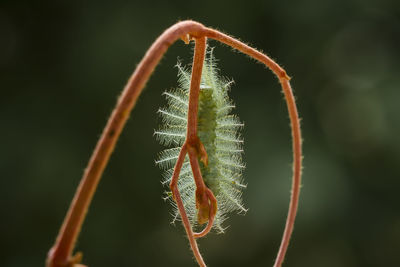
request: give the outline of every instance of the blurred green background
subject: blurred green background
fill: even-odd
[[[179,20],[193,19],[226,32],[266,52],[286,69],[292,80],[301,116],[304,139],[304,176],[298,219],[284,266],[400,266],[400,167],[400,2],[396,0],[366,0],[236,1],[96,1],[4,1],[0,2],[0,141],[0,250],[1,266],[43,266],[47,251],[51,247],[90,155],[123,86],[149,46],[162,31]],[[84,263],[94,267],[109,266],[195,266],[181,224],[171,225],[171,207],[162,200],[161,172],[153,162],[161,147],[152,136],[159,122],[155,111],[165,103],[161,92],[177,85],[177,57],[184,63],[191,63],[192,48],[179,41],[168,51],[147,85],[120,139],[96,193],[76,248],[84,253]],[[245,123],[244,133],[247,189],[244,194],[244,202],[249,210],[246,216],[232,214],[226,223],[229,227],[225,235],[211,234],[200,242],[200,247],[209,266],[271,266],[278,249],[287,212],[291,181],[291,144],[286,107],[276,78],[261,65],[211,40],[223,76],[233,78],[235,82],[230,94],[237,106],[236,112]]]

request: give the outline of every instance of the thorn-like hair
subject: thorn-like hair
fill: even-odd
[[[213,55],[213,49],[207,49],[201,80],[198,116],[198,135],[205,148],[208,155],[209,163],[207,167],[200,163],[203,180],[208,188],[213,192],[217,199],[218,209],[213,226],[218,232],[224,232],[223,222],[227,217],[227,213],[235,211],[242,214],[247,211],[242,202],[242,189],[247,186],[243,183],[242,173],[245,166],[242,160],[243,142],[240,132],[243,126],[238,117],[231,114],[234,106],[227,94],[233,82],[219,76],[216,61]],[[178,70],[178,88],[164,93],[168,104],[158,111],[162,119],[162,124],[155,132],[156,138],[164,145],[171,147],[160,152],[156,161],[157,165],[164,170],[162,183],[167,186],[171,180],[173,169],[178,157],[180,149],[186,138],[187,117],[191,74],[188,68],[178,62],[176,66]],[[178,186],[185,209],[193,226],[197,226],[197,214],[195,200],[195,192],[196,188],[188,156],[186,157],[179,175]],[[173,200],[171,192],[167,191],[165,199],[169,199],[174,207],[173,222],[180,217],[176,204]]]

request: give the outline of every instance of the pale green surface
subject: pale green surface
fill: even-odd
[[[208,49],[206,60],[204,65],[200,87],[198,118],[198,135],[206,150],[208,157],[208,167],[200,162],[202,177],[207,187],[211,189],[217,199],[218,209],[213,226],[222,234],[226,226],[222,225],[228,213],[235,211],[245,213],[246,211],[241,200],[242,189],[246,187],[243,183],[242,173],[245,165],[242,161],[243,143],[239,131],[243,125],[236,116],[231,114],[234,107],[228,96],[231,82],[220,78],[212,49]],[[161,152],[156,162],[162,169],[166,169],[163,184],[168,186],[171,180],[172,172],[180,151],[179,149],[186,134],[190,78],[191,73],[178,63],[179,88],[165,93],[168,103],[166,107],[159,110],[163,123],[155,133],[160,142],[174,147]],[[187,214],[193,226],[197,227],[197,213],[195,199],[195,184],[188,157],[187,155],[179,177],[178,185]],[[177,207],[168,191],[166,198],[175,206],[173,223],[179,217]]]

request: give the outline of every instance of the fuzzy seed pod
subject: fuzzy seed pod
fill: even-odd
[[[228,99],[228,92],[232,82],[219,77],[211,48],[207,53],[203,69],[200,88],[198,118],[198,135],[206,150],[208,157],[208,167],[200,162],[202,176],[206,185],[214,194],[217,200],[218,208],[213,227],[219,232],[224,232],[224,228],[221,224],[227,217],[227,213],[235,211],[246,212],[241,199],[242,189],[246,187],[243,183],[242,173],[245,167],[242,161],[243,141],[240,135],[240,131],[243,126],[236,115],[230,114],[234,107],[233,103]],[[186,136],[188,105],[191,73],[178,63],[179,88],[164,93],[167,100],[167,106],[159,110],[162,120],[162,124],[155,134],[158,140],[164,145],[172,147],[162,151],[159,155],[156,164],[165,170],[163,184],[168,185],[171,180],[173,169]],[[184,206],[192,225],[197,226],[197,215],[195,199],[195,192],[196,188],[188,156],[186,156],[179,177],[178,186]],[[172,198],[171,192],[167,192],[166,198],[175,206],[173,223],[179,217],[179,213],[175,203]]]

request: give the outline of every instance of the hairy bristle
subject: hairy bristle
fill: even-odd
[[[207,167],[200,163],[202,175],[205,183],[213,192],[217,199],[218,209],[213,227],[219,232],[224,232],[223,222],[227,217],[227,213],[235,211],[242,213],[246,212],[242,202],[242,189],[246,187],[243,181],[242,175],[245,165],[242,160],[243,146],[243,140],[240,133],[243,125],[237,116],[230,114],[235,107],[227,95],[232,82],[218,77],[218,71],[212,49],[208,49],[206,59],[204,64],[200,88],[198,119],[198,135],[208,154],[209,163]],[[168,185],[172,177],[173,169],[178,157],[180,149],[186,138],[187,116],[191,72],[179,63],[177,63],[179,88],[164,93],[167,100],[167,105],[158,111],[162,119],[162,124],[155,134],[160,143],[171,147],[159,153],[156,164],[165,171],[162,183]],[[195,192],[196,188],[188,157],[186,156],[179,177],[178,185],[185,208],[192,225],[197,225],[197,214],[195,200]],[[166,192],[166,197],[174,207],[174,221],[179,218],[179,214],[170,192]]]

